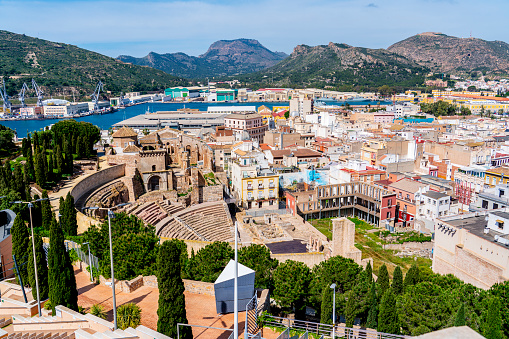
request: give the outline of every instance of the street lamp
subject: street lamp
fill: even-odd
[[[115,217],[113,212],[111,210],[116,208],[125,206],[131,203],[122,203],[108,208],[90,207],[84,208],[90,210],[107,210],[108,217],[109,237],[110,255],[111,277],[112,294],[113,306],[114,326],[114,330],[117,330],[117,318],[116,303],[115,284],[114,271],[113,260],[112,239],[111,224],[111,220]]]
[[[38,202],[46,200],[49,200],[49,198],[42,198],[40,199],[39,199],[27,202],[21,201],[15,201],[10,203],[17,204],[27,204],[29,209],[30,214],[31,234],[32,238],[33,254],[34,266],[34,270],[36,285],[37,298],[38,308],[38,313],[40,318],[42,316],[39,290],[38,277],[38,272],[36,258],[35,246],[34,233],[33,227],[32,214],[31,210],[34,202]]]
[[[81,245],[88,245],[88,251],[89,263],[88,263],[89,265],[91,280],[93,283],[93,277],[92,264],[91,260],[90,243],[88,242],[86,242]]]
[[[330,288],[334,290],[333,295],[333,321],[332,338],[334,339],[335,337],[335,326],[336,322],[335,307],[335,302],[336,288],[336,284],[334,283],[332,284],[331,284]]]

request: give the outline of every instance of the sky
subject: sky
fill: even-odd
[[[215,41],[242,38],[256,39],[270,50],[291,53],[294,47],[300,44],[321,45],[333,42],[371,48],[386,48],[394,43],[421,32],[437,32],[460,37],[472,36],[488,40],[500,40],[509,42],[509,25],[506,20],[509,9],[509,0],[280,0],[196,0],[192,1],[142,0],[79,1],[71,0],[0,0],[0,29],[53,41],[71,44],[110,56],[127,55],[142,57],[153,51],[159,53],[183,52],[190,55],[201,55]]]

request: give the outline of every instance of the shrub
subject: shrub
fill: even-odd
[[[103,305],[98,304],[94,304],[90,309],[89,313],[93,315],[102,319],[106,319],[107,315],[107,314]]]
[[[140,324],[141,318],[141,310],[139,306],[133,303],[127,303],[117,308],[117,324],[120,329],[124,330],[129,327],[136,328]]]

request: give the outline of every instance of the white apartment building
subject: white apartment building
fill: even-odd
[[[224,121],[225,128],[230,129],[237,133],[247,132],[250,138],[255,140],[259,143],[262,143],[265,132],[268,130],[268,126],[263,124],[261,115],[255,113],[251,113],[247,112],[245,113],[235,113],[225,116]]]
[[[448,195],[434,191],[429,190],[421,195],[421,203],[419,207],[419,214],[425,218],[428,218],[432,220],[448,215],[451,207],[451,197]]]

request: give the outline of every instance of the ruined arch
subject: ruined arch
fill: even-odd
[[[148,191],[155,191],[160,189],[161,182],[161,178],[159,176],[155,175],[151,177],[150,177],[148,181]]]

